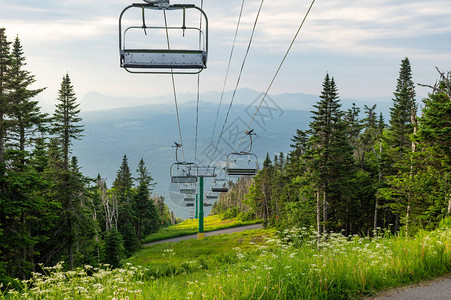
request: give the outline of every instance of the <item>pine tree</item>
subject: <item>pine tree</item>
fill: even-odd
[[[135,224],[136,235],[140,243],[142,242],[143,234],[157,231],[160,226],[160,219],[154,201],[150,197],[153,185],[153,180],[146,167],[143,159],[141,159],[138,165],[137,174],[138,172],[136,191],[133,200],[133,210],[136,221]]]
[[[5,32],[5,28],[0,28],[0,178],[4,176],[5,168],[4,164],[5,162],[5,144],[7,133],[8,126],[7,115],[11,110],[11,99],[9,95],[10,89],[10,83],[11,79],[10,74],[11,67],[10,42],[8,42]]]
[[[12,140],[17,149],[24,151],[26,147],[33,143],[32,137],[39,131],[41,132],[45,131],[45,125],[48,121],[47,114],[41,113],[38,101],[31,99],[44,90],[44,88],[38,89],[30,89],[29,86],[35,82],[34,76],[24,69],[26,65],[25,58],[23,54],[22,46],[18,37],[15,38],[12,50],[12,65],[10,73],[11,79],[11,90],[10,95],[12,103],[12,108],[10,117],[12,125],[11,133],[8,139]]]
[[[395,232],[399,231],[400,226],[401,216],[408,215],[409,205],[410,200],[409,196],[410,192],[399,186],[399,180],[408,182],[408,179],[402,179],[405,173],[410,172],[412,166],[411,161],[412,143],[410,137],[414,132],[414,126],[413,122],[416,122],[416,113],[415,91],[414,84],[412,80],[412,73],[409,59],[406,58],[402,60],[393,101],[393,106],[390,113],[390,125],[387,133],[388,155],[391,161],[392,168],[387,173],[388,184],[391,188],[381,190],[381,192],[390,203],[390,207],[394,214],[394,228]]]
[[[389,131],[390,135],[389,140],[390,145],[393,149],[393,159],[395,163],[405,158],[402,156],[410,152],[411,144],[409,136],[413,133],[413,127],[411,119],[412,110],[416,109],[415,95],[416,95],[413,81],[412,80],[412,73],[409,59],[405,58],[401,63],[396,89],[394,93],[393,106],[390,110],[390,124]]]
[[[73,195],[80,191],[78,189],[78,183],[73,181],[72,174],[70,170],[70,158],[72,142],[75,139],[81,139],[83,130],[83,126],[79,124],[81,120],[79,116],[80,110],[78,109],[79,105],[76,101],[75,93],[69,76],[67,73],[63,78],[60,89],[58,92],[58,103],[54,112],[51,130],[55,137],[54,139],[61,154],[62,164],[63,169],[55,169],[57,172],[54,177],[59,178],[59,185],[57,191],[59,199],[61,203],[62,211],[60,223],[60,228],[65,228],[62,243],[66,244],[69,266],[72,270],[74,266],[74,248],[77,241],[76,228],[80,223],[79,213],[83,210],[79,198],[73,198]]]
[[[128,165],[128,160],[126,155],[124,155],[121,166],[117,172],[116,178],[113,183],[113,187],[119,197],[119,201],[122,203],[127,203],[131,200],[129,199],[131,190],[133,186],[133,181],[129,166]]]
[[[139,241],[136,235],[134,224],[134,220],[132,204],[132,200],[133,194],[132,190],[133,184],[133,180],[128,163],[127,155],[124,155],[121,165],[117,173],[116,179],[114,180],[112,188],[113,197],[116,197],[119,205],[118,220],[118,227],[117,229],[122,236],[123,245],[127,255],[131,255],[139,246]]]
[[[309,168],[312,172],[316,188],[317,210],[317,229],[320,230],[320,209],[322,205],[322,227],[323,232],[327,232],[329,223],[334,229],[345,228],[348,233],[351,227],[351,221],[349,217],[352,207],[351,191],[349,190],[354,164],[352,156],[352,149],[348,141],[346,124],[343,120],[343,113],[340,109],[341,105],[339,102],[338,91],[334,79],[327,74],[323,83],[323,89],[320,96],[320,101],[314,106],[318,111],[312,111],[313,115],[310,125],[310,149],[308,154],[309,160]]]
[[[79,115],[80,111],[78,107],[80,104],[76,102],[75,92],[68,73],[63,78],[60,89],[58,92],[58,101],[53,117],[52,128],[52,132],[57,139],[63,154],[63,158],[65,169],[68,170],[70,161],[69,157],[71,152],[72,141],[81,139],[83,130],[83,126],[78,124],[82,121]]]
[[[416,165],[415,167],[417,172],[412,184],[415,189],[415,200],[412,210],[412,218],[417,220],[421,227],[434,228],[442,218],[451,214],[451,101],[451,72],[446,76],[440,72],[441,78],[433,93],[423,100],[425,106],[419,119],[418,134],[414,136],[414,140],[418,145],[419,150],[415,156]]]

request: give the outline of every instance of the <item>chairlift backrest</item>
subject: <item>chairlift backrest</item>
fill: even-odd
[[[208,41],[208,21],[205,11],[193,4],[179,4],[169,5],[169,1],[156,1],[160,3],[135,3],[128,6],[121,12],[119,20],[119,38],[120,66],[132,73],[178,74],[197,74],[207,67]],[[171,22],[170,15],[174,15],[179,19],[176,25],[168,25],[168,18]],[[131,16],[137,19],[127,23]],[[155,24],[155,20],[159,20],[160,24]],[[147,12],[149,16],[145,17]]]
[[[194,184],[186,183],[180,185],[180,193],[183,194],[194,194],[196,191],[196,186]]]
[[[215,179],[212,183],[211,191],[215,193],[223,193],[228,192],[228,187],[226,186],[227,182],[226,179]]]
[[[170,175],[172,184],[173,183],[196,183],[197,181],[197,165],[193,163],[179,162],[175,162],[177,163],[173,163],[170,169]]]
[[[227,175],[232,176],[253,176],[257,174],[258,170],[258,159],[256,155],[252,153],[246,152],[242,152],[238,153],[231,153],[227,156],[226,163],[226,171]]]

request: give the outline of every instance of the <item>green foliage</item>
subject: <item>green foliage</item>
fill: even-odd
[[[111,265],[113,267],[119,267],[122,258],[124,258],[124,249],[122,243],[122,237],[120,233],[113,229],[106,232],[104,240],[105,245],[104,246],[105,254],[104,258],[104,262]]]

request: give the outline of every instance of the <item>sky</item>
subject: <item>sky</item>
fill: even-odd
[[[386,97],[389,102],[395,89],[401,60],[408,56],[412,66],[413,79],[415,83],[433,84],[438,77],[435,66],[444,71],[451,70],[451,2],[447,0],[317,0],[270,91],[271,94],[302,92],[317,95],[321,92],[321,84],[327,72],[334,77],[341,97],[350,98]],[[69,72],[78,99],[91,91],[118,97],[153,97],[172,93],[171,77],[167,75],[141,75],[131,74],[119,67],[118,22],[120,12],[133,1],[126,0],[70,0],[48,0],[44,1],[26,0],[1,0],[0,5],[0,27],[5,27],[8,40],[12,41],[17,35],[21,40],[27,62],[26,68],[37,77],[34,87],[48,87],[41,95],[45,101],[55,101],[63,76]],[[265,0],[239,86],[261,91],[267,89],[292,39],[310,4],[311,0]],[[222,90],[226,70],[241,4],[240,0],[204,0],[203,7],[209,19],[209,45],[208,68],[201,73],[200,90],[204,92]],[[261,0],[246,0],[244,6],[243,15],[226,89],[233,91]],[[197,88],[197,75],[177,75],[176,80],[176,93],[195,93]],[[428,89],[417,87],[418,99],[427,96]],[[172,3],[191,3],[201,6],[201,0],[181,1]],[[220,99],[205,99],[212,103]],[[139,16],[135,22],[141,23]]]

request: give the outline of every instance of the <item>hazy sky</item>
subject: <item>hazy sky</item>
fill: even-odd
[[[414,82],[433,84],[437,77],[436,66],[445,71],[451,70],[451,0],[317,0],[270,93],[299,92],[319,94],[326,71],[334,75],[341,97],[386,97],[389,101],[395,88],[401,60],[407,56],[411,60]],[[172,90],[170,77],[166,75],[132,75],[119,67],[118,40],[118,19],[120,11],[133,2],[124,0],[57,0],[0,0],[0,27],[5,27],[8,38],[11,42],[17,34],[22,42],[28,63],[27,67],[37,78],[36,87],[48,87],[42,95],[48,102],[55,99],[63,76],[69,71],[78,97],[82,98],[90,90],[114,96],[144,97],[170,94]],[[307,0],[265,0],[240,86],[262,91],[266,90],[311,1]],[[204,8],[210,20],[210,47],[208,69],[201,73],[201,91],[221,91],[241,1],[204,0]],[[242,23],[238,36],[238,42],[229,77],[228,90],[233,89],[258,8],[261,0],[246,0]],[[176,76],[177,91],[181,93],[195,93],[197,76]],[[420,98],[429,92],[423,88],[417,88],[417,94]],[[200,0],[187,1],[183,0],[175,3],[192,3],[200,5]]]

